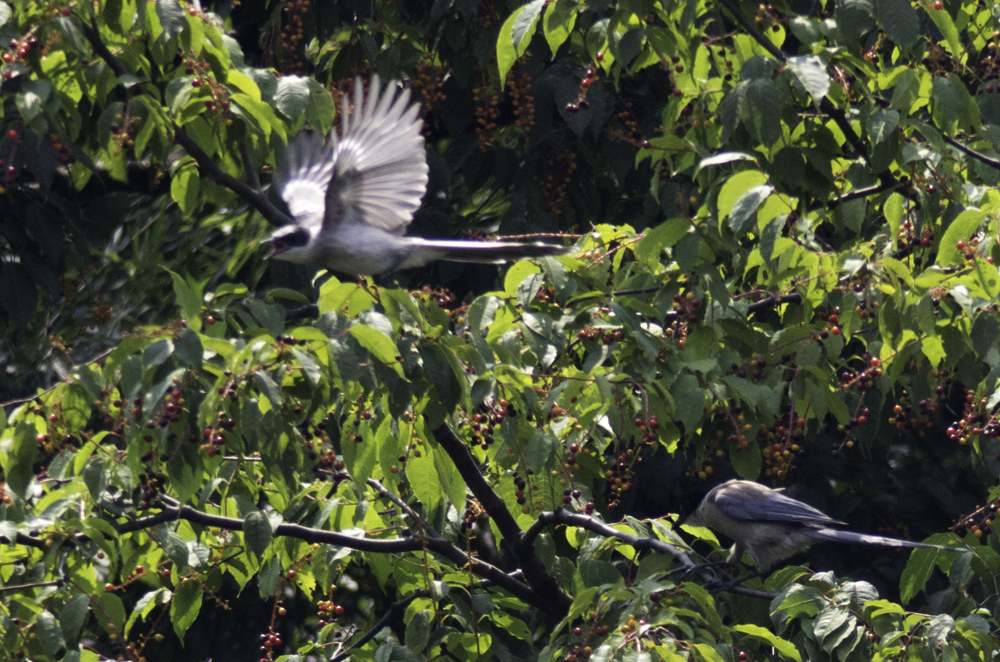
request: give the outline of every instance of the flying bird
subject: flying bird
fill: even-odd
[[[373,76],[367,100],[360,77],[355,80],[352,110],[345,94],[341,115],[342,129],[339,137],[332,130],[327,141],[316,132],[302,131],[288,146],[273,180],[296,222],[277,229],[264,243],[271,247],[269,257],[317,265],[351,275],[373,275],[388,271],[423,266],[435,260],[497,264],[512,260],[564,254],[571,248],[541,243],[427,239],[403,235],[427,189],[428,168],[418,104],[410,102],[409,89],[398,93],[393,84],[380,88],[378,76]]]
[[[776,490],[751,481],[734,479],[717,486],[707,493],[689,521],[709,528],[736,541],[726,562],[735,564],[746,551],[755,560],[758,572],[765,573],[778,562],[804,551],[814,544],[825,541],[903,548],[921,548],[955,550],[954,548],[844,530],[840,528],[844,523],[834,520],[822,512],[805,503],[789,497]]]

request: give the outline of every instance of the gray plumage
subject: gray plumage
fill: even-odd
[[[428,239],[403,236],[428,187],[428,168],[417,103],[411,104],[409,89],[398,93],[392,84],[381,90],[378,77],[374,75],[366,104],[361,78],[355,80],[352,111],[345,96],[341,113],[342,130],[339,138],[332,130],[328,140],[313,131],[303,131],[290,143],[273,181],[296,223],[277,229],[265,243],[272,247],[269,257],[311,264],[354,275],[373,275],[387,271],[422,266],[435,260],[497,264],[525,257],[540,257],[567,253],[567,247],[539,243],[491,242]]]
[[[947,547],[843,530],[835,527],[844,525],[811,506],[784,495],[779,491],[751,481],[731,480],[712,489],[697,508],[691,522],[705,526],[736,541],[727,560],[731,564],[739,561],[745,551],[753,557],[760,572],[766,572],[778,562],[804,551],[814,544],[824,541],[906,548],[952,549]]]

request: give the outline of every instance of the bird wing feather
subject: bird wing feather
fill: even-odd
[[[275,174],[274,181],[276,187],[296,222],[303,226],[319,226],[323,224],[326,211],[326,193],[334,172],[333,152],[331,146],[324,144],[323,135],[310,131],[301,131],[286,149],[281,164]]]
[[[816,508],[758,484],[745,481],[741,481],[738,489],[721,490],[714,497],[714,501],[723,512],[733,518],[746,521],[769,522],[793,522],[809,525],[831,526],[841,524]],[[753,498],[746,498],[751,495],[741,493],[741,491],[754,491],[764,490],[768,491],[767,499]]]
[[[353,113],[349,108],[345,97],[342,112],[342,130],[339,138],[331,134],[331,143],[334,174],[326,193],[326,227],[343,223],[363,223],[389,232],[402,233],[419,207],[427,187],[428,169],[417,104],[410,104],[409,89],[397,94],[391,83],[380,90],[379,77],[373,76],[367,102],[364,97],[361,80],[356,78]]]

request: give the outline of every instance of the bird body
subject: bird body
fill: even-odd
[[[354,275],[372,275],[393,270],[422,266],[435,260],[498,264],[513,259],[563,254],[567,247],[540,243],[467,241],[427,239],[403,235],[427,189],[428,168],[417,104],[410,104],[408,89],[398,94],[391,84],[380,90],[379,78],[374,76],[367,104],[360,78],[355,81],[353,111],[345,98],[341,113],[342,127],[340,138],[332,131],[328,140],[310,131],[302,131],[289,145],[274,180],[296,223],[277,229],[265,243],[271,245],[271,257],[299,263],[307,263]]]
[[[817,542],[827,541],[904,548],[952,549],[936,545],[913,542],[895,538],[847,531],[836,527],[844,525],[805,503],[789,497],[776,490],[751,481],[733,479],[710,490],[695,511],[693,521],[732,538],[735,542],[727,561],[733,563],[739,560],[745,551],[753,557],[760,572],[766,572],[778,562],[804,551]]]

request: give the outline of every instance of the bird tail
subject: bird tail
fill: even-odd
[[[572,247],[537,242],[533,243],[492,241],[450,240],[437,240],[421,239],[413,244],[413,248],[400,268],[408,268],[422,266],[434,260],[440,260],[489,264],[500,264],[525,258],[536,258],[566,254],[572,251]]]
[[[916,542],[895,538],[828,528],[819,528],[811,531],[810,535],[816,539],[836,542],[899,548],[911,548],[934,549],[957,551],[957,548],[933,544]]]

